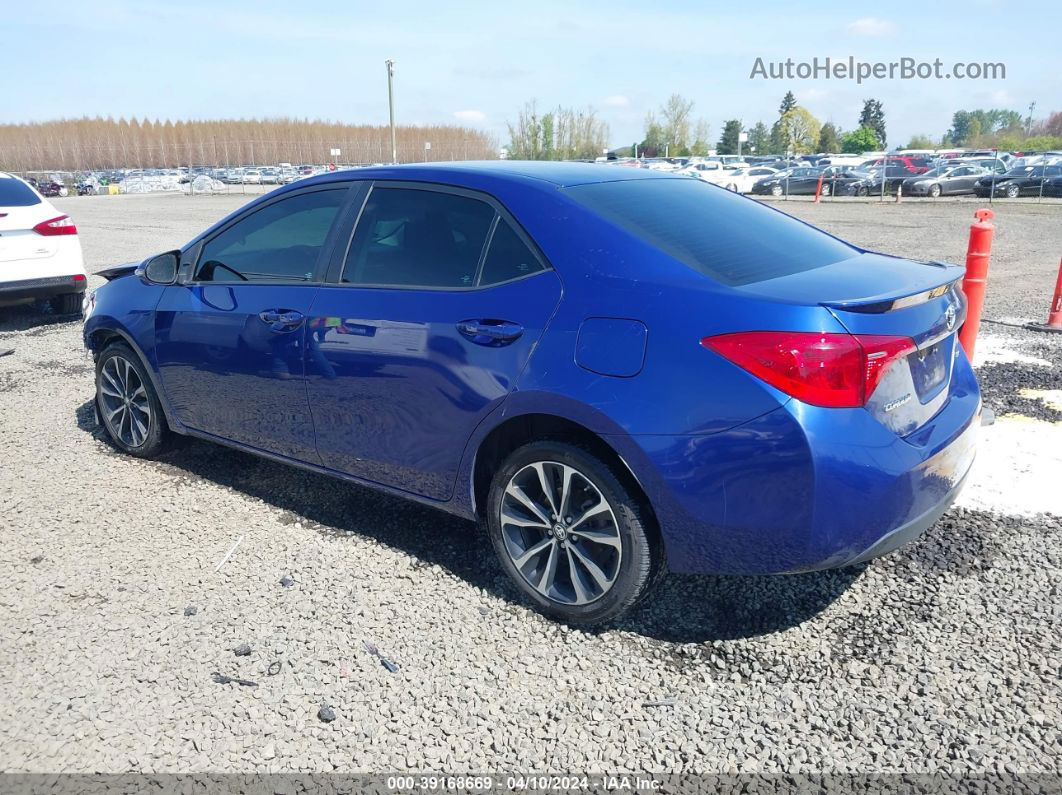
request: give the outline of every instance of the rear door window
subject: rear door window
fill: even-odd
[[[596,214],[663,251],[689,267],[726,285],[738,286],[810,270],[857,256],[857,249],[787,215],[730,191],[695,180],[665,177],[605,182],[575,186],[564,189],[569,196]]]
[[[499,219],[485,258],[479,284],[486,286],[513,280],[543,270],[542,264],[524,241],[504,218]]]
[[[487,237],[495,216],[495,209],[485,202],[451,192],[402,188],[373,187],[358,221],[341,277],[343,283],[380,286],[442,288],[469,288],[474,286]]]

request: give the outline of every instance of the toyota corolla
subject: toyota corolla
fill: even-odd
[[[747,574],[804,572],[865,562],[915,538],[940,517],[959,492],[972,460],[981,404],[977,382],[956,337],[965,315],[959,267],[871,253],[724,188],[659,172],[576,164],[496,162],[379,167],[323,175],[280,188],[234,212],[178,250],[104,272],[109,281],[86,300],[84,341],[95,357],[97,411],[114,445],[133,456],[157,457],[174,434],[198,437],[382,490],[485,523],[502,567],[536,608],[565,621],[594,625],[614,619],[644,597],[664,572]]]

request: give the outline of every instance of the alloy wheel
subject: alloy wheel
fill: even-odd
[[[520,576],[536,591],[550,600],[567,605],[585,605],[602,597],[612,588],[619,574],[622,557],[622,539],[614,511],[599,489],[588,477],[572,466],[551,461],[529,463],[513,475],[505,489],[500,506],[500,523],[505,550]]]
[[[107,359],[100,370],[99,383],[99,394],[103,419],[113,437],[130,447],[140,447],[147,439],[152,420],[152,410],[146,389],[135,367],[124,356],[116,355]]]

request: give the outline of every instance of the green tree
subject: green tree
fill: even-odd
[[[749,151],[759,154],[767,154],[772,151],[770,134],[765,124],[761,121],[755,124],[749,132]]]
[[[537,110],[537,104],[535,100],[531,100],[519,111],[516,123],[507,123],[510,140],[508,150],[510,159],[527,160],[535,160],[540,159],[542,149],[541,144],[541,119]]]
[[[542,116],[541,123],[542,159],[547,160],[556,160],[554,142],[554,119],[552,113],[548,113]]]
[[[667,151],[672,155],[682,155],[689,154],[689,147],[692,140],[692,112],[694,105],[693,101],[687,100],[679,94],[672,94],[661,108],[660,113],[663,120],[663,143],[669,145]]]
[[[792,110],[797,106],[797,102],[792,91],[787,91],[779,107],[779,116],[781,116]]]
[[[864,106],[859,118],[859,126],[871,128],[883,148],[887,140],[883,107],[881,102],[872,98],[864,101]]]
[[[838,153],[840,149],[840,132],[832,122],[827,122],[820,128],[817,150],[822,153]]]
[[[771,137],[772,148],[777,152],[788,153],[809,153],[815,150],[819,137],[821,126],[817,119],[806,109],[797,105],[779,117],[772,128]]]
[[[865,152],[881,150],[882,142],[878,139],[874,130],[868,127],[861,127],[856,130],[845,134],[842,143],[842,153],[861,154]]]
[[[742,131],[742,126],[740,120],[733,119],[725,122],[723,131],[720,139],[716,147],[717,154],[726,155],[737,154],[739,145],[739,136]]]
[[[664,150],[665,137],[664,130],[658,121],[654,113],[648,112],[644,121],[645,131],[644,137],[640,146],[640,155],[647,157],[655,157],[663,154]]]
[[[919,134],[915,134],[910,140],[906,148],[911,149],[933,149],[934,145],[931,139],[927,135]]]
[[[970,126],[971,116],[967,111],[959,110],[954,113],[951,126],[947,132],[945,137],[949,144],[957,146],[962,146],[966,143],[970,136]]]
[[[710,140],[710,128],[708,123],[703,119],[699,119],[696,123],[694,129],[694,140],[690,148],[690,154],[699,156],[703,156],[709,154],[711,147]]]

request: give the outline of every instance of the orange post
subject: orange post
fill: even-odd
[[[968,303],[967,317],[959,333],[959,340],[968,358],[973,359],[976,340],[981,321],[988,272],[992,241],[995,228],[991,221],[995,214],[989,209],[980,209],[975,212],[976,222],[971,225],[969,242],[966,261],[966,270],[962,287]]]
[[[820,203],[820,196],[822,188],[824,176],[824,171],[820,176],[818,180],[815,194],[814,199],[814,203]]]
[[[1050,307],[1047,322],[1043,324],[1035,323],[1031,323],[1027,324],[1029,328],[1042,331],[1062,333],[1062,261],[1060,261],[1059,271],[1054,293]]]

